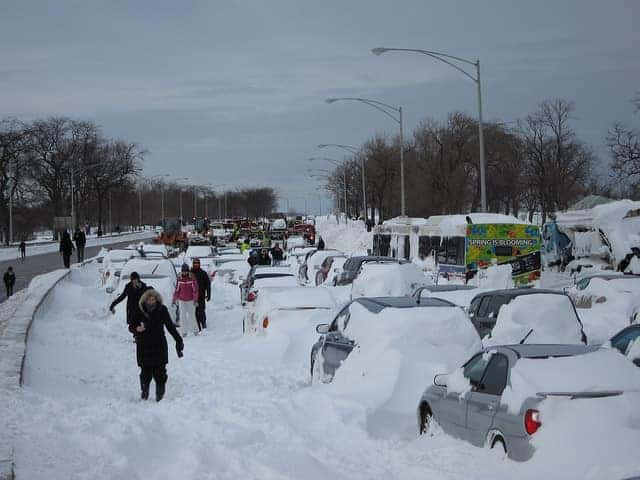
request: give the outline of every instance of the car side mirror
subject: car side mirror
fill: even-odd
[[[442,387],[446,387],[447,385],[447,379],[448,375],[446,374],[437,374],[436,376],[435,374],[433,381],[434,385]]]
[[[329,331],[329,325],[327,324],[320,324],[316,326],[316,332],[319,334],[327,334]]]

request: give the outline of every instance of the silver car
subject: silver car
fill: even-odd
[[[420,433],[426,433],[433,418],[449,434],[467,441],[477,446],[501,447],[511,459],[521,461],[529,459],[534,452],[529,440],[541,425],[539,405],[546,397],[587,398],[596,398],[620,395],[623,391],[613,390],[558,392],[537,392],[532,396],[526,396],[517,413],[510,412],[501,397],[506,386],[510,384],[511,372],[520,359],[549,359],[582,355],[598,350],[595,346],[523,344],[487,348],[473,356],[462,368],[461,373],[468,382],[471,390],[456,393],[456,387],[447,388],[448,381],[453,385],[456,381],[452,375],[435,375],[434,384],[426,389],[420,400],[417,413]]]

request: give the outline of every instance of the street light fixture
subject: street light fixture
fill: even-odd
[[[326,103],[331,104],[340,101],[355,101],[364,103],[378,110],[399,124],[400,159],[401,195],[401,216],[406,216],[405,188],[404,169],[404,149],[403,126],[403,110],[401,106],[397,107],[375,100],[371,99],[356,97],[333,97],[325,99]]]
[[[478,113],[478,125],[479,143],[480,165],[481,197],[482,212],[487,212],[485,168],[485,154],[483,128],[482,103],[480,66],[479,59],[474,61],[440,52],[427,50],[417,49],[393,48],[378,47],[371,50],[372,53],[379,56],[387,52],[406,52],[423,54],[446,64],[457,70],[476,83],[477,87]],[[475,75],[469,72],[454,62],[456,62],[475,67]]]
[[[366,195],[365,167],[365,159],[364,155],[360,155],[361,165],[362,194],[363,198],[363,208],[365,220],[368,218]],[[330,147],[340,148],[349,152],[355,155],[359,154],[359,148],[350,145],[338,144],[319,144],[318,148],[322,149]]]

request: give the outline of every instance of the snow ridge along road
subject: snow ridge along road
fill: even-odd
[[[0,415],[7,420],[19,394],[19,388],[22,383],[22,375],[29,329],[39,309],[45,305],[47,297],[56,284],[69,274],[70,270],[59,270],[36,277],[31,283],[28,290],[20,293],[3,305],[3,317],[0,322],[0,395],[3,401],[0,407]],[[0,480],[13,478],[12,430],[8,422],[0,438]]]

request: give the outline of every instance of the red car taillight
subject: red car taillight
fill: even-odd
[[[257,296],[258,295],[254,292],[249,292],[247,296],[247,300],[248,302],[252,302],[256,300]]]
[[[263,324],[262,324],[265,329],[268,327],[269,323],[269,318],[267,317],[266,316],[263,320]]]
[[[540,420],[540,415],[538,410],[530,409],[526,411],[524,419],[524,424],[526,432],[530,435],[532,435],[539,429],[542,424]]]

